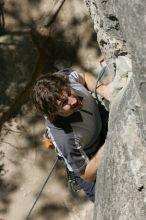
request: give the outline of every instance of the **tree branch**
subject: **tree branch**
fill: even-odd
[[[52,11],[51,11],[50,16],[47,16],[49,17],[45,19],[44,25],[45,27],[49,27],[55,20],[57,16],[65,1],[66,0],[62,0],[58,1],[58,2]]]
[[[23,105],[29,100],[30,93],[33,86],[34,82],[43,70],[46,57],[46,49],[49,43],[51,44],[52,42],[50,37],[49,39],[49,29],[52,24],[56,21],[57,16],[63,5],[65,1],[66,0],[60,0],[56,5],[49,16],[49,17],[46,18],[43,25],[45,28],[41,29],[42,28],[37,26],[37,29],[32,29],[31,31],[32,39],[39,52],[38,60],[37,61],[33,72],[32,75],[31,81],[27,84],[22,92],[15,98],[14,103],[10,106],[9,110],[2,115],[0,119],[0,132],[2,128],[2,127],[5,122],[10,120],[10,119],[15,117],[18,113]],[[35,40],[35,37],[33,31],[37,31],[41,32],[41,35],[45,35],[45,40],[42,45],[43,46],[39,46]]]

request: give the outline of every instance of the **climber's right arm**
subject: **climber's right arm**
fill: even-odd
[[[101,160],[103,156],[104,145],[103,145],[92,158],[88,161],[86,166],[84,170],[81,172],[80,173],[80,177],[84,180],[88,182],[91,182],[95,180],[96,179],[97,171],[100,165]]]

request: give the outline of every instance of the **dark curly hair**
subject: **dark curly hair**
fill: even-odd
[[[33,100],[37,110],[43,115],[47,116],[47,118],[51,121],[53,121],[57,112],[57,106],[56,101],[60,99],[61,95],[63,90],[68,91],[70,90],[70,83],[67,75],[64,74],[65,70],[54,73],[50,73],[43,75],[39,78],[37,79],[33,88],[32,95]]]

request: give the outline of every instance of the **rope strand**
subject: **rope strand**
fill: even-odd
[[[57,158],[59,157],[57,157],[54,163],[53,164],[53,165],[50,171],[49,172],[49,173],[41,188],[40,192],[38,193],[37,197],[32,206],[25,220],[28,220],[32,212],[32,211],[34,208],[36,204],[42,193],[44,188],[48,181],[56,165],[59,159]]]

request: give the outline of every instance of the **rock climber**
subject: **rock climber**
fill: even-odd
[[[50,74],[46,74],[37,79],[33,88],[33,98],[36,109],[47,119],[47,126],[45,134],[47,138],[51,139],[57,152],[63,159],[69,171],[74,172],[75,176],[77,182],[84,191],[89,199],[94,203],[95,197],[95,192],[96,174],[100,164],[103,154],[104,146],[107,130],[108,112],[101,105],[96,102],[91,93],[93,92],[96,80],[94,76],[88,73],[79,73],[71,69],[66,69]],[[105,85],[99,83],[96,88],[97,94],[109,101],[112,93],[112,83]]]

